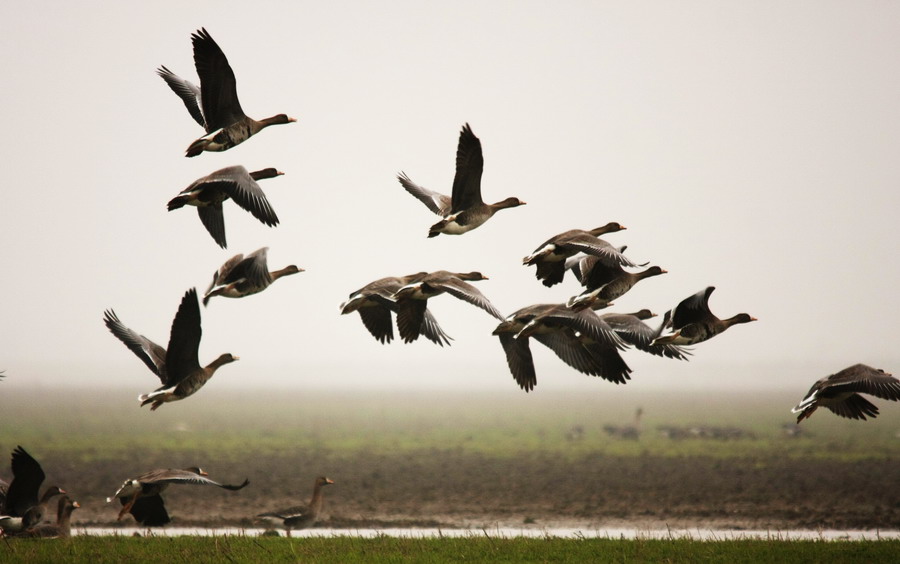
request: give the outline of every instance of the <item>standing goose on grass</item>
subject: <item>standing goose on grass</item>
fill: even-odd
[[[573,335],[592,356],[597,359],[597,374],[588,373],[617,384],[625,384],[630,378],[631,370],[618,352],[625,349],[627,345],[610,326],[592,310],[586,309],[576,312],[562,303],[555,307],[539,313],[518,332],[514,338],[520,340],[533,335],[546,334],[554,334]]]
[[[324,496],[323,487],[329,485],[334,484],[334,482],[325,476],[319,476],[314,483],[314,488],[312,498],[308,504],[278,511],[259,514],[257,517],[272,521],[280,521],[281,526],[285,527],[288,537],[292,529],[303,529],[311,527],[317,520],[323,506]]]
[[[272,178],[284,174],[273,167],[251,172],[239,165],[223,168],[195,181],[167,203],[168,212],[189,205],[197,207],[200,220],[218,245],[223,248],[227,248],[222,202],[231,199],[240,207],[249,212],[265,225],[272,227],[278,225],[279,220],[256,180]]]
[[[708,300],[715,287],[711,286],[679,302],[671,314],[671,321],[672,333],[655,338],[651,345],[673,344],[678,345],[691,345],[706,341],[723,332],[735,324],[747,323],[758,320],[746,313],[741,313],[724,320],[718,318],[709,310]]]
[[[365,327],[381,344],[390,343],[393,339],[393,323],[391,317],[391,312],[397,312],[398,308],[397,302],[393,298],[394,293],[404,286],[428,275],[424,272],[398,277],[386,277],[373,281],[362,288],[350,294],[348,300],[340,305],[342,315],[357,311]],[[427,339],[441,346],[445,344],[450,345],[451,338],[443,331],[430,311],[426,308],[424,314],[420,331]],[[407,343],[415,339],[404,339]]]
[[[74,510],[80,508],[80,503],[71,499],[66,495],[60,498],[57,507],[57,518],[55,524],[43,523],[30,527],[20,535],[24,537],[45,538],[69,538],[71,534],[71,517]]]
[[[398,289],[392,296],[397,305],[397,323],[400,336],[407,342],[415,341],[419,336],[425,317],[428,298],[447,293],[482,309],[498,319],[502,320],[503,316],[479,290],[466,282],[485,280],[489,279],[480,272],[454,273],[442,270],[430,273]]]
[[[40,499],[38,496],[41,485],[45,478],[45,474],[40,464],[22,446],[17,446],[13,451],[11,457],[11,469],[13,477],[6,490],[6,494],[0,507],[0,527],[4,532],[13,533],[20,532],[27,528],[42,523],[49,513],[47,507],[52,498],[67,492],[57,486],[47,487]]]
[[[204,28],[192,34],[193,49],[195,65],[200,81],[199,87],[177,76],[163,65],[156,72],[181,99],[193,119],[204,128],[207,134],[191,143],[186,152],[186,156],[193,157],[205,151],[224,151],[239,144],[269,125],[290,123],[297,121],[283,113],[258,121],[245,115],[237,97],[235,76],[222,50]]]
[[[213,276],[213,280],[203,297],[203,303],[204,307],[213,296],[221,296],[231,298],[239,298],[258,293],[264,290],[280,277],[305,271],[293,264],[279,270],[270,272],[267,263],[267,255],[268,247],[264,247],[250,254],[246,258],[241,254],[236,255],[223,264]]]
[[[577,261],[577,265],[570,266],[571,259],[565,263],[573,271],[586,290],[568,300],[567,304],[574,309],[582,309],[588,306],[595,310],[605,307],[609,303],[617,299],[632,289],[637,283],[646,278],[667,273],[667,271],[658,266],[653,266],[641,272],[627,272],[618,264],[605,264],[598,256],[588,255]]]
[[[151,393],[139,395],[141,406],[152,403],[151,410],[155,410],[164,403],[181,400],[198,391],[213,375],[220,366],[236,361],[239,358],[228,353],[222,355],[205,367],[199,366],[198,351],[202,333],[200,311],[196,290],[192,287],[184,296],[172,324],[168,348],[165,349],[122,324],[113,310],[107,310],[103,319],[108,329],[146,364],[149,369],[160,378],[163,385]]]
[[[616,222],[611,222],[606,225],[586,231],[577,229],[564,232],[552,237],[537,247],[533,253],[523,258],[523,265],[536,265],[536,276],[545,286],[550,287],[562,281],[566,270],[566,259],[580,252],[590,255],[596,256],[605,263],[632,267],[641,266],[631,262],[617,249],[604,240],[597,238],[603,234],[617,232],[627,228]]]
[[[123,506],[118,515],[118,520],[122,519],[126,513],[131,513],[137,522],[143,526],[163,526],[171,521],[161,495],[171,484],[201,485],[215,486],[232,491],[237,491],[245,487],[250,483],[246,478],[241,485],[233,485],[221,484],[208,478],[208,474],[197,466],[184,469],[162,469],[149,471],[134,478],[126,480],[112,497],[107,498],[107,503],[117,498]]]
[[[620,439],[629,440],[638,440],[642,432],[641,420],[643,412],[642,408],[638,407],[635,412],[633,423],[628,425],[612,425],[610,424],[604,425],[603,429],[609,436]]]
[[[648,309],[643,309],[637,312],[629,314],[609,313],[601,314],[600,318],[604,321],[627,343],[644,352],[657,356],[681,360],[688,360],[687,356],[693,354],[687,349],[674,345],[652,345],[653,340],[659,335],[665,322],[657,329],[652,328],[642,321],[657,316]]]
[[[841,417],[864,420],[868,417],[875,418],[879,412],[878,408],[859,394],[864,393],[883,399],[900,402],[900,380],[882,370],[862,364],[856,364],[819,380],[814,384],[801,402],[791,410],[798,415],[797,423],[811,416],[818,407],[825,407]]]
[[[506,355],[507,363],[513,377],[523,391],[530,392],[536,385],[536,373],[528,337],[516,338],[519,333],[537,317],[565,306],[557,304],[536,304],[519,309],[510,315],[495,328],[492,334],[498,337]],[[582,373],[594,376],[602,376],[605,372],[605,355],[597,355],[597,349],[589,350],[572,329],[560,331],[535,332],[532,337],[550,349],[565,363]],[[591,323],[593,312],[583,313],[571,312],[576,316],[583,319],[585,323]],[[606,335],[612,343],[618,342],[611,333]]]
[[[434,237],[440,234],[459,235],[479,227],[492,217],[498,210],[524,205],[524,202],[513,196],[493,204],[487,204],[482,200],[481,189],[481,180],[484,164],[481,143],[466,122],[461,130],[458,144],[456,160],[456,170],[452,188],[452,198],[415,184],[403,171],[398,176],[398,180],[407,191],[421,201],[433,212],[444,218],[430,228],[428,238]]]

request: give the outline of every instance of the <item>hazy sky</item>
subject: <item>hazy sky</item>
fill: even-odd
[[[628,351],[634,379],[625,388],[579,374],[536,344],[537,390],[569,387],[588,393],[626,393],[650,386],[739,386],[738,372],[759,382],[798,388],[798,398],[814,379],[859,361],[898,372],[898,213],[900,209],[900,4],[893,2],[766,2],[228,2],[113,3],[109,2],[0,3],[0,53],[4,131],[0,139],[4,175],[0,238],[4,259],[0,367],[8,372],[3,388],[95,381],[125,388],[123,398],[155,388],[157,380],[102,324],[103,309],[114,308],[125,324],[165,346],[176,307],[188,287],[203,289],[225,259],[267,245],[272,269],[296,263],[307,272],[283,279],[263,293],[240,300],[214,299],[203,313],[202,364],[227,351],[242,358],[218,372],[211,386],[264,385],[343,386],[499,388],[519,395],[487,313],[446,295],[429,304],[454,346],[378,344],[355,315],[339,316],[338,307],[350,292],[377,278],[426,270],[481,271],[491,278],[477,285],[504,314],[533,303],[561,301],[579,291],[573,279],[548,290],[520,260],[556,232],[619,221],[629,228],[606,239],[670,273],[647,280],[617,302],[615,311],[666,310],[709,284],[717,287],[710,306],[721,318],[745,311],[759,319],[696,347],[692,361],[683,364]],[[154,70],[161,64],[197,83],[189,35],[204,26],[227,53],[245,113],[260,118],[284,112],[298,123],[273,127],[232,150],[185,159],[184,148],[203,133]],[[490,202],[514,195],[528,202],[464,236],[425,238],[436,217],[404,191],[394,176],[402,170],[427,188],[450,192],[459,128],[468,121],[484,147],[483,196]],[[283,223],[272,230],[229,202],[225,210],[229,249],[221,250],[202,227],[193,208],[167,212],[165,203],[197,177],[238,163],[252,170],[273,166],[287,174],[260,184]]]

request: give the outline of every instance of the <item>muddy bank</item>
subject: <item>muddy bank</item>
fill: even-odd
[[[549,454],[523,454],[500,458],[457,451],[428,450],[401,456],[360,453],[348,456],[316,450],[275,456],[249,453],[227,462],[215,459],[213,452],[196,455],[214,479],[232,484],[249,477],[251,485],[237,493],[202,487],[172,486],[164,495],[174,526],[260,526],[252,517],[258,513],[308,501],[315,476],[323,473],[337,482],[327,489],[322,526],[335,528],[374,527],[476,527],[537,525],[547,527],[726,528],[749,529],[900,529],[900,483],[896,478],[900,460],[888,459],[853,463],[824,460],[756,459],[718,459],[703,457],[616,457],[590,454],[573,460]],[[143,452],[139,467],[134,460],[102,461],[80,464],[46,455],[43,467],[56,469],[53,476],[83,504],[74,517],[78,524],[113,525],[119,506],[103,502],[125,478],[150,468],[170,466],[173,460]],[[133,525],[129,515],[122,524]]]

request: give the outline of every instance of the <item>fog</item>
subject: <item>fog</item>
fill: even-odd
[[[263,293],[238,300],[214,299],[203,312],[202,364],[227,351],[242,359],[221,369],[210,385],[224,389],[253,387],[506,390],[519,395],[493,330],[498,321],[449,295],[428,304],[454,344],[443,349],[428,342],[379,344],[368,334],[356,314],[341,317],[337,308],[350,292],[377,278],[427,270],[481,271],[491,279],[476,284],[505,315],[528,304],[563,301],[580,290],[571,278],[548,290],[520,260],[544,240],[559,232],[619,221],[628,229],[605,238],[614,245],[628,245],[629,256],[667,269],[616,301],[615,312],[648,308],[660,314],[707,285],[717,286],[709,305],[722,318],[744,311],[759,319],[696,347],[689,363],[627,352],[634,379],[625,387],[578,374],[541,346],[533,346],[540,391],[558,389],[609,394],[649,389],[695,390],[777,386],[797,388],[798,399],[815,379],[859,361],[896,372],[900,276],[897,259],[900,149],[900,4],[889,2],[478,2],[441,5],[416,2],[365,3],[171,2],[148,5],[90,2],[0,4],[4,178],[0,241],[5,267],[0,278],[0,367],[4,394],[28,387],[104,386],[127,398],[157,387],[159,382],[102,324],[103,310],[113,308],[125,324],[165,347],[175,310],[188,287],[206,288],[214,271],[229,257],[267,246],[272,269],[294,263],[307,271],[281,280]],[[203,133],[154,70],[161,65],[196,83],[189,34],[204,26],[223,49],[235,71],[242,108],[255,119],[286,112],[299,122],[271,128],[229,151],[184,158],[184,148]],[[395,176],[401,169],[422,186],[450,193],[459,129],[467,121],[484,146],[483,196],[490,203],[514,195],[527,202],[465,235],[425,238],[436,217],[402,189]],[[274,166],[286,175],[260,183],[282,223],[271,229],[226,201],[227,251],[216,246],[191,208],[167,212],[164,204],[192,181],[217,169],[239,163],[251,170]]]

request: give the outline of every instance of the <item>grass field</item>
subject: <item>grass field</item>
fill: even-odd
[[[381,562],[413,561],[422,562],[470,561],[475,562],[745,562],[828,562],[832,563],[895,562],[900,549],[900,541],[842,542],[758,540],[699,542],[688,540],[613,540],[599,539],[565,540],[556,538],[536,539],[495,539],[474,535],[470,538],[454,539],[340,538],[291,540],[287,539],[232,537],[203,538],[191,537],[166,538],[82,537],[56,542],[19,540],[0,547],[0,556],[6,563],[31,562],[103,563],[164,561],[171,562]]]
[[[24,397],[0,396],[5,423],[0,428],[0,447],[10,449],[17,444],[29,445],[84,461],[130,457],[137,445],[141,450],[210,453],[225,460],[251,449],[260,454],[282,453],[287,449],[327,449],[337,454],[364,451],[376,454],[393,454],[430,448],[455,449],[499,457],[527,452],[556,452],[563,456],[580,456],[587,452],[623,456],[786,457],[809,459],[861,460],[900,456],[900,411],[894,403],[881,401],[882,415],[868,422],[848,421],[822,409],[801,426],[801,437],[788,439],[781,425],[794,422],[789,410],[798,398],[792,393],[718,393],[716,398],[690,396],[676,397],[661,392],[632,395],[633,401],[624,405],[611,396],[584,397],[563,394],[470,396],[462,393],[416,394],[318,393],[311,395],[274,393],[221,393],[212,388],[186,402],[168,405],[153,413],[138,408],[133,398],[78,392],[46,392]],[[670,440],[656,430],[662,425],[689,426],[701,425],[740,428],[754,438],[742,440]],[[604,434],[602,426],[629,424],[638,405],[644,409],[640,441],[619,441]],[[565,439],[577,426],[584,430],[576,440]]]
[[[248,476],[252,485],[237,493],[193,487],[172,487],[165,495],[175,525],[256,527],[255,514],[307,501],[314,476],[324,474],[338,482],[327,490],[323,527],[429,526],[446,528],[543,527],[724,528],[774,530],[831,528],[900,529],[900,485],[895,477],[900,461],[900,412],[892,402],[878,402],[883,413],[872,422],[845,421],[824,410],[803,423],[799,437],[788,436],[796,394],[718,392],[676,397],[660,392],[630,393],[626,404],[616,394],[574,395],[561,393],[468,395],[460,393],[306,393],[258,392],[248,395],[211,388],[189,400],[148,412],[119,390],[97,393],[56,390],[37,394],[0,396],[4,424],[0,429],[0,453],[21,444],[42,462],[49,482],[64,486],[83,504],[72,519],[76,525],[115,525],[116,509],[103,501],[127,478],[153,468],[201,465],[218,481],[236,483]],[[658,428],[702,426],[739,430],[738,439],[667,438]],[[603,426],[629,424],[638,405],[645,410],[638,441],[608,436]],[[8,469],[0,467],[0,477],[9,477]]]

